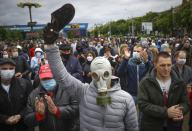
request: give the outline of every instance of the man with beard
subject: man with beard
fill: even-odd
[[[61,44],[59,48],[61,55],[62,60],[64,65],[65,65],[68,72],[73,76],[81,81],[83,81],[83,76],[82,78],[83,72],[83,71],[78,59],[72,55],[72,49],[70,45],[68,44]]]

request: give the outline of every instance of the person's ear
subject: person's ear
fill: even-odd
[[[157,67],[157,63],[155,62],[153,62],[155,70]]]

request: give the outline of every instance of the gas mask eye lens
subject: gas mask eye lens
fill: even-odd
[[[97,73],[93,72],[92,74],[92,78],[95,80],[99,80],[99,77]]]
[[[107,71],[105,71],[103,75],[104,80],[105,79],[108,79],[109,75],[109,72]]]

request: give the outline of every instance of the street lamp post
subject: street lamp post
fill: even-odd
[[[37,25],[36,24],[36,22],[33,22],[32,17],[32,9],[31,11],[32,7],[38,8],[41,7],[41,4],[37,2],[33,1],[32,3],[32,0],[29,0],[27,1],[20,2],[16,5],[21,8],[28,7],[29,10],[30,22],[28,22],[28,26],[32,27],[31,28],[31,31],[33,31],[33,26]]]
[[[110,39],[112,34],[111,25],[111,20],[109,24],[109,27]]]
[[[173,7],[171,7],[172,15],[172,35],[174,35],[175,31],[175,21],[174,14],[175,16],[175,11]]]
[[[134,35],[134,25],[133,16],[131,19],[132,25],[132,29],[131,27],[132,31],[132,38]]]

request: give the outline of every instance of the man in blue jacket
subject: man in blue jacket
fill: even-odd
[[[124,59],[120,65],[117,71],[118,75],[123,76],[127,75],[127,90],[132,96],[136,104],[137,97],[137,93],[138,87],[140,81],[146,74],[150,68],[150,62],[148,60],[148,55],[146,51],[145,51],[141,45],[135,45],[133,49],[132,57],[131,58],[131,54],[127,47],[126,47],[123,49],[124,53],[123,59],[124,57]]]

